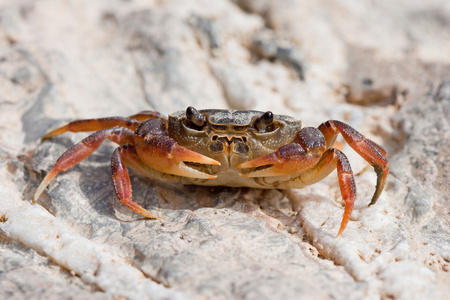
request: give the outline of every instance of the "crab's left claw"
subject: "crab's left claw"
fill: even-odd
[[[318,129],[311,127],[304,127],[299,133],[293,143],[282,146],[277,151],[255,159],[240,164],[235,167],[238,169],[254,169],[240,175],[243,177],[260,177],[269,176],[288,175],[298,173],[310,168],[317,163],[325,150],[325,141]]]
[[[322,151],[311,151],[302,147],[301,145],[292,143],[281,147],[277,151],[261,157],[240,164],[235,167],[238,169],[257,169],[250,172],[239,174],[243,177],[261,177],[270,176],[287,175],[297,173],[312,167],[320,159]]]

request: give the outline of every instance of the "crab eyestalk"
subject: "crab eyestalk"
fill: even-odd
[[[193,123],[197,126],[201,127],[202,126],[206,123],[206,116],[198,112],[194,107],[190,106],[186,109],[186,117]]]
[[[254,121],[254,125],[257,130],[258,128],[258,131],[262,132],[269,126],[273,123],[273,113],[270,111],[268,111],[263,114],[255,119]]]

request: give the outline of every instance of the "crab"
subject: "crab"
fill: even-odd
[[[96,131],[62,154],[40,184],[34,196],[35,202],[58,173],[69,169],[79,163],[94,152],[107,138],[120,146],[112,153],[111,167],[114,190],[119,201],[133,211],[150,219],[156,219],[157,217],[132,200],[132,189],[127,166],[148,177],[166,182],[211,186],[247,187],[266,189],[280,189],[301,188],[324,179],[336,168],[342,198],[345,203],[343,218],[337,236],[341,235],[348,223],[356,200],[356,184],[350,164],[345,154],[334,146],[339,132],[352,148],[373,167],[377,175],[376,189],[369,205],[375,204],[384,188],[389,169],[386,151],[380,146],[341,121],[329,120],[321,124],[318,128],[301,126],[301,121],[285,115],[276,115],[269,111],[218,109],[198,110],[191,106],[184,111],[178,111],[166,118],[157,112],[146,111],[127,117],[115,117],[79,120],[69,123],[46,134],[44,140],[66,132],[79,132]]]

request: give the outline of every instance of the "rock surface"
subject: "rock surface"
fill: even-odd
[[[450,294],[450,124],[450,4],[446,0],[420,1],[360,1],[228,0],[109,1],[3,0],[0,4],[0,210],[0,298],[29,299],[415,299],[443,299]],[[336,238],[343,211],[336,174],[306,189],[285,191],[218,187],[211,188],[166,184],[131,173],[135,201],[162,217],[157,221],[146,220],[117,203],[111,184],[109,162],[114,145],[107,143],[82,163],[57,177],[35,205],[32,200],[36,187],[63,151],[83,138],[85,134],[66,134],[41,143],[39,138],[52,128],[74,119],[133,114],[142,110],[157,110],[166,115],[191,105],[200,108],[224,108],[268,110],[301,118],[306,126],[316,126],[330,118],[344,121],[388,149],[391,171],[386,187],[377,204],[367,208],[376,180],[375,172],[345,144],[344,148],[357,175],[358,199],[349,224],[342,236]]]

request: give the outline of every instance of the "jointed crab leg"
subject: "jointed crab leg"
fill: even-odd
[[[139,121],[141,122],[147,120],[147,119],[158,118],[167,122],[166,120],[162,118],[161,114],[159,112],[151,111],[142,111],[138,113],[129,117],[130,119],[134,119]]]
[[[345,210],[338,234],[336,235],[338,236],[344,231],[350,218],[356,198],[356,184],[350,164],[344,153],[337,149],[331,148],[326,151],[318,163],[313,168],[302,174],[301,173],[300,180],[305,184],[312,184],[328,176],[331,171],[337,168],[338,181],[342,198],[345,203]]]
[[[165,182],[180,182],[180,177],[158,171],[145,164],[138,155],[134,146],[128,144],[126,145],[122,145],[115,150],[112,156],[111,162],[111,166],[113,182],[116,195],[120,202],[132,210],[148,218],[157,218],[150,212],[133,201],[132,200],[132,189],[127,169],[127,166],[139,173],[148,177],[159,179],[163,178]]]
[[[383,148],[372,141],[367,139],[361,134],[353,128],[342,122],[334,120],[330,120],[321,124],[318,128],[323,134],[327,143],[327,148],[331,147],[336,139],[338,133],[340,133],[348,144],[362,157],[373,166],[377,175],[377,183],[375,192],[369,205],[371,205],[375,203],[379,197],[384,187],[389,170],[388,161],[386,157],[386,152]]]
[[[69,131],[72,132],[81,132],[96,131],[104,129],[112,128],[118,126],[122,127],[127,128],[134,131],[142,121],[153,118],[160,118],[161,115],[157,112],[149,111],[144,111],[127,118],[123,117],[112,117],[93,119],[77,120],[55,129],[46,134],[42,139],[43,140],[48,139],[52,137]]]
[[[120,120],[125,121],[129,124],[137,124],[135,132],[129,129],[122,127],[103,129],[95,132],[63,153],[39,186],[35,194],[34,199],[36,201],[42,192],[59,172],[64,171],[76,165],[95,151],[106,138],[120,145],[137,145],[139,149],[139,161],[144,163],[147,166],[163,173],[195,178],[210,179],[216,178],[216,176],[199,171],[186,165],[184,161],[206,164],[219,165],[218,161],[190,150],[177,144],[173,139],[167,136],[165,131],[166,121],[159,118],[151,118],[141,123],[132,119],[112,118],[111,122],[107,119],[99,119],[85,120],[80,123],[73,122],[75,129],[71,131],[93,130],[92,129],[97,121],[100,126],[108,126],[119,123]],[[126,171],[120,171],[120,166],[116,169],[117,188],[125,193],[127,189],[121,189],[118,187],[126,185],[126,179],[121,179]],[[145,112],[132,116],[133,118],[142,119],[154,116],[153,112]],[[64,132],[69,126],[55,130],[46,136],[50,136]],[[120,162],[116,153],[116,163]],[[127,205],[136,205],[131,202]],[[150,213],[144,214],[142,215],[146,216]],[[136,211],[139,212],[138,207]]]
[[[125,144],[132,143],[133,139],[133,131],[125,128],[117,127],[115,128],[99,130],[84,139],[70,148],[60,156],[53,167],[40,184],[34,196],[34,201],[37,201],[40,195],[57,174],[70,168],[76,165],[94,152],[102,143],[106,138],[118,144]]]
[[[338,180],[342,198],[345,203],[345,209],[338,236],[343,232],[346,227],[351,215],[356,197],[356,185],[350,164],[344,153],[334,147],[324,152],[319,161],[311,168],[306,170],[297,177],[287,181],[280,182],[276,187],[281,189],[298,188],[313,184],[324,179],[333,171],[337,169]]]
[[[292,188],[300,188],[312,184],[321,180],[328,176],[333,170],[337,168],[338,181],[342,197],[346,205],[338,236],[343,232],[346,227],[351,215],[356,197],[356,185],[350,164],[344,153],[337,149],[333,148],[329,149],[322,154],[324,146],[320,143],[309,147],[304,143],[300,141],[304,146],[289,144],[287,149],[283,150],[286,146],[280,148],[275,152],[242,164],[236,167],[242,168],[257,167],[270,164],[274,166],[262,170],[249,173],[251,177],[282,175],[303,171],[299,176],[288,181],[281,182],[276,186],[281,189]],[[290,151],[285,154],[288,149]],[[246,176],[245,174],[240,176]]]
[[[114,151],[112,156],[111,163],[111,167],[113,183],[115,192],[117,197],[121,203],[130,209],[148,218],[155,219],[156,217],[147,210],[132,200],[132,188],[128,171],[126,166],[122,159],[122,155],[121,151],[126,145],[118,148]]]

